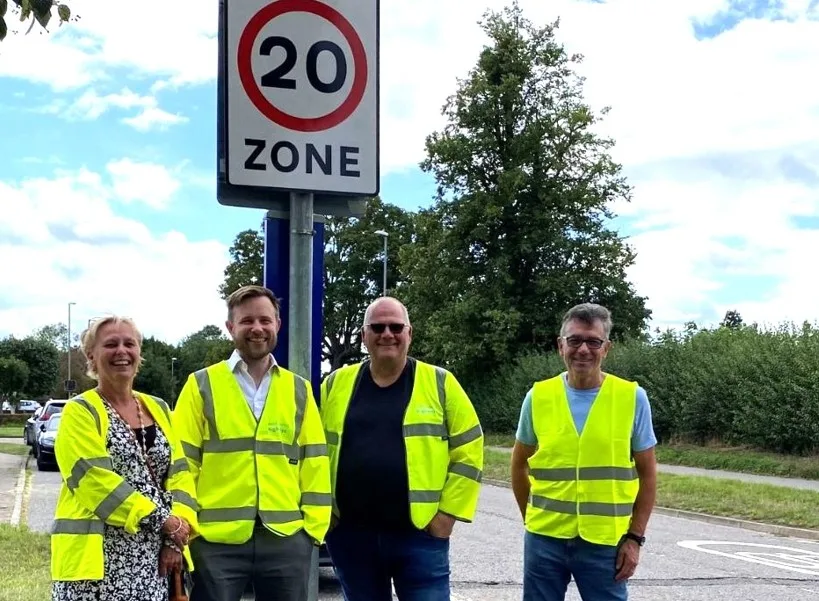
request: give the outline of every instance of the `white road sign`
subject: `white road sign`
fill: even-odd
[[[226,7],[227,180],[229,184],[330,193],[371,195],[378,194],[379,165],[378,160],[378,46],[379,0],[227,0]]]

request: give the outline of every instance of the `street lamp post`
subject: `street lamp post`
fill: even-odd
[[[68,306],[67,338],[67,383],[71,381],[71,307],[77,303],[69,301]],[[73,392],[67,390],[67,398],[71,398]],[[66,387],[68,387],[68,383]]]
[[[171,357],[171,368],[172,390],[172,395],[171,404],[172,408],[175,407],[176,390],[175,381],[175,363],[179,360],[175,357]]]
[[[388,256],[387,252],[388,246],[388,239],[389,233],[384,230],[378,230],[374,232],[375,234],[383,237],[383,244],[384,242],[383,251],[383,290],[382,295],[385,296],[387,295],[387,270]]]

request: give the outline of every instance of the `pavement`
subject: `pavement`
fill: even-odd
[[[25,462],[26,457],[22,456],[7,454],[0,454],[0,523],[9,523],[14,509],[18,480],[21,468]]]
[[[798,601],[819,600],[819,543],[804,539],[753,532],[743,528],[711,524],[686,518],[655,514],[651,518],[639,568],[630,584],[630,600],[635,601]],[[485,485],[482,490],[478,513],[473,524],[457,524],[451,541],[452,601],[520,601],[522,588],[522,570],[523,528],[510,488]],[[46,532],[50,526],[60,482],[59,472],[40,472],[34,467],[28,509],[28,524],[31,529]],[[331,570],[321,569],[319,601],[343,601],[343,596]],[[0,490],[6,489],[12,472],[2,473],[2,465],[10,466],[8,456],[0,455]],[[573,582],[566,597],[567,601],[580,601]],[[746,474],[733,474],[735,478],[746,479]],[[13,457],[18,469],[21,458]]]

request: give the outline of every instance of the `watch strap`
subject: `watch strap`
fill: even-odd
[[[638,543],[638,545],[642,547],[644,545],[646,540],[644,536],[640,536],[631,532],[627,532],[624,534],[624,538],[632,540]]]

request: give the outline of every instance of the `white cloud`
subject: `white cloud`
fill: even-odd
[[[122,122],[142,132],[167,130],[171,126],[188,122],[188,118],[182,115],[170,113],[158,107],[158,100],[154,96],[138,94],[124,87],[120,92],[100,95],[93,89],[87,89],[80,97],[75,100],[58,99],[38,110],[45,113],[56,115],[69,121],[80,120],[96,120],[111,109],[129,110],[138,109],[139,112],[129,117],[121,118]]]
[[[162,209],[166,207],[174,195],[180,188],[180,183],[164,166],[150,163],[138,163],[126,158],[110,162],[106,167],[113,180],[112,192],[115,199],[126,203],[139,202],[156,209]]]
[[[144,108],[137,116],[125,118],[122,121],[126,124],[140,131],[145,132],[157,130],[166,130],[171,126],[187,122],[188,118],[178,114],[173,114],[155,107]]]
[[[207,82],[215,76],[216,53],[217,3],[176,2],[170,3],[159,0],[147,0],[128,6],[106,0],[72,0],[69,4],[74,14],[80,16],[80,20],[61,27],[49,25],[50,34],[39,34],[39,25],[28,35],[11,35],[2,48],[3,59],[0,63],[0,76],[6,75],[43,83],[60,90],[81,88],[91,83],[107,77],[106,70],[112,67],[127,68],[134,77],[147,74],[164,76],[174,85]]]
[[[720,318],[726,309],[739,308],[746,320],[770,322],[819,318],[819,306],[809,301],[818,286],[805,281],[819,248],[819,235],[794,228],[793,217],[819,214],[819,202],[808,170],[819,163],[819,96],[813,91],[811,75],[819,59],[819,22],[806,19],[806,2],[790,2],[784,9],[793,21],[746,20],[716,38],[700,41],[695,38],[693,19],[704,25],[718,12],[730,8],[724,1],[660,2],[653,0],[612,0],[606,3],[520,0],[527,17],[541,25],[560,17],[558,40],[586,58],[578,70],[586,79],[585,96],[594,108],[613,107],[598,130],[617,141],[613,157],[624,165],[636,187],[634,203],[616,208],[640,226],[631,241],[639,255],[631,274],[639,294],[648,295],[656,326]],[[440,123],[439,108],[455,88],[455,77],[466,77],[485,41],[475,23],[486,6],[502,9],[503,0],[476,3],[423,1],[401,3],[382,11],[382,84],[382,164],[387,171],[422,160],[424,137]],[[777,284],[725,290],[723,279],[740,276],[768,277]],[[787,174],[782,162],[790,156],[801,163],[806,180]]]
[[[674,323],[739,307],[746,319],[770,321],[819,317],[819,307],[799,299],[811,298],[816,286],[806,279],[818,247],[810,232],[793,229],[794,216],[819,214],[813,183],[787,174],[781,160],[791,155],[809,168],[819,163],[819,96],[812,89],[812,75],[819,60],[819,25],[815,3],[808,0],[785,0],[775,14],[791,20],[748,19],[711,40],[696,40],[693,22],[708,23],[716,13],[737,17],[736,4],[723,0],[610,0],[606,3],[566,0],[519,0],[527,17],[541,25],[561,17],[558,40],[586,57],[579,70],[586,78],[585,94],[593,108],[613,107],[599,129],[617,141],[613,157],[624,164],[636,187],[634,203],[616,208],[638,225],[632,241],[639,254],[632,273],[639,293],[647,295],[658,324]],[[123,14],[119,4],[101,0],[73,0],[72,9],[84,18],[56,35],[19,37],[3,45],[0,73],[47,83],[56,90],[85,88],[110,76],[112,67],[125,67],[131,77],[155,81],[150,93],[172,93],[177,87],[214,80],[216,73],[216,2],[204,6],[146,0]],[[381,175],[415,167],[423,159],[425,135],[442,125],[441,106],[474,65],[485,39],[477,23],[485,9],[501,9],[507,0],[381,0]],[[87,96],[86,112],[114,108],[142,111],[124,119],[132,127],[167,126],[184,117],[170,115],[141,96],[127,94],[127,89],[110,96]],[[721,279],[736,274],[766,275],[782,282],[764,291],[722,291]],[[733,299],[727,307],[715,302],[716,295]]]
[[[112,190],[102,175],[84,169],[76,172],[63,173],[52,179],[29,179],[13,185],[0,182],[0,205],[5,217],[0,223],[0,262],[4,267],[4,284],[0,296],[0,334],[27,335],[44,324],[65,321],[68,301],[76,302],[72,320],[76,329],[84,326],[88,319],[106,313],[117,313],[133,317],[145,335],[155,335],[170,342],[176,341],[209,323],[222,324],[223,305],[216,291],[228,258],[225,246],[215,241],[192,241],[178,231],[157,234],[139,222],[119,216],[112,210],[111,199],[117,196],[117,183]],[[112,171],[121,174],[128,163],[120,162]],[[165,195],[161,184],[154,197]]]

